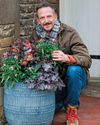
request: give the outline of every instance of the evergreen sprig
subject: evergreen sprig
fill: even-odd
[[[50,41],[44,41],[46,42],[41,42],[36,45],[36,46],[38,50],[38,56],[39,60],[51,60],[52,58],[51,53],[55,50],[59,50],[59,48],[57,44],[49,42]]]

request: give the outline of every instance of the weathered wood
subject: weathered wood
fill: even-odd
[[[4,24],[13,23],[15,22],[18,16],[17,14],[18,4],[17,5],[18,0],[0,0],[0,24]]]

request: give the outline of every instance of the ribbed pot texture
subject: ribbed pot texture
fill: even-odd
[[[8,123],[8,125],[51,125],[53,118],[55,110],[55,92],[51,91],[41,91],[37,90],[29,89],[26,84],[21,83],[17,83],[12,89],[9,85],[5,87],[4,92],[4,112],[6,119]]]

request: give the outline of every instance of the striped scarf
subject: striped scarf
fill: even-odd
[[[37,35],[44,39],[45,40],[55,41],[56,38],[60,27],[60,21],[56,20],[52,29],[50,32],[50,34],[49,34],[45,31],[41,25],[39,25],[36,27],[36,31]]]

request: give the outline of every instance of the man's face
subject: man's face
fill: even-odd
[[[38,17],[37,21],[38,23],[39,24],[43,27],[45,31],[49,32],[53,27],[55,20],[57,20],[57,15],[52,8],[48,7],[45,7],[41,8],[37,11]]]

